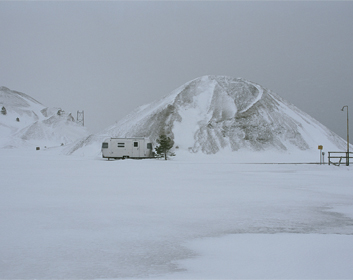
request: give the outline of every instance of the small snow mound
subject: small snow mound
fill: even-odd
[[[38,145],[53,146],[65,145],[85,136],[88,135],[87,129],[77,124],[71,114],[66,112],[59,108],[50,108],[46,107],[36,100],[26,94],[11,90],[5,87],[0,87],[0,108],[5,107],[6,114],[0,114],[0,147],[17,147]]]

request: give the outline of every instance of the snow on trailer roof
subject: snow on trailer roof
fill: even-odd
[[[112,137],[109,139],[148,139],[148,137]]]

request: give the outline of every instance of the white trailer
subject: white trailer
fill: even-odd
[[[136,137],[134,138],[109,138],[105,140],[102,144],[102,157],[105,158],[112,159],[110,158],[117,159],[132,158],[136,159],[149,158],[153,157],[152,148],[152,143],[148,138]]]

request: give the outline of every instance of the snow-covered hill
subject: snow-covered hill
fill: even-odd
[[[162,133],[167,134],[174,139],[176,149],[193,153],[215,154],[220,152],[273,151],[288,152],[313,151],[317,152],[318,145],[323,145],[327,150],[344,151],[346,146],[345,141],[316,120],[276,94],[252,82],[239,78],[234,78],[222,76],[203,76],[187,83],[172,92],[161,99],[140,107],[117,123],[109,127],[102,132],[91,136],[78,142],[66,152],[75,153],[82,149],[99,151],[100,145],[105,137],[125,137],[142,136],[149,137],[154,141]]]
[[[6,148],[26,146],[26,145],[47,146],[55,146],[70,143],[78,139],[88,135],[87,130],[80,125],[77,124],[71,114],[65,112],[59,108],[52,108],[46,107],[36,100],[26,94],[11,90],[5,87],[0,87],[0,148],[6,147]]]

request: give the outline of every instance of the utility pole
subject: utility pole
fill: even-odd
[[[81,125],[84,126],[84,112],[83,110],[81,111],[77,111],[77,123],[83,124]]]
[[[344,111],[345,106],[347,109],[347,147],[346,162],[346,166],[349,166],[349,121],[348,110],[348,106],[346,105],[340,110]]]

